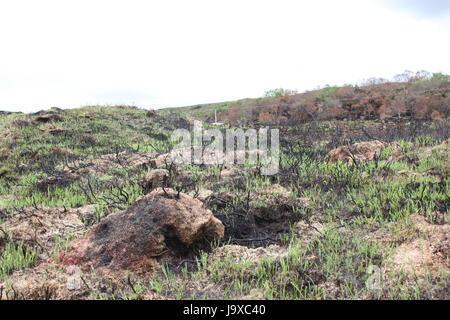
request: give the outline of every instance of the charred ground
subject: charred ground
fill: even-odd
[[[279,118],[266,120],[281,130],[280,172],[274,176],[262,176],[257,167],[244,165],[231,167],[198,165],[176,166],[167,154],[171,148],[170,134],[173,129],[189,128],[196,113],[187,112],[148,111],[132,107],[91,107],[69,110],[53,109],[34,114],[2,114],[0,121],[0,298],[5,299],[231,299],[423,299],[448,298],[449,243],[449,154],[450,124],[448,118],[448,92],[440,96],[438,108],[431,108],[423,118],[410,114],[397,114],[391,117],[349,117],[345,120],[308,118],[286,125]],[[369,266],[379,266],[381,286],[374,290],[365,285],[372,275],[368,271]],[[294,96],[266,98],[271,103],[282,104],[282,99],[298,99]],[[152,210],[163,205],[165,214],[157,219]],[[251,118],[248,124],[256,128],[263,121]],[[192,224],[186,225],[182,217],[192,215]],[[147,213],[153,219],[146,225],[141,223]],[[105,247],[92,247],[95,241]],[[107,237],[119,233],[117,240]]]

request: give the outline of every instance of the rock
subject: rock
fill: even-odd
[[[357,162],[367,162],[373,160],[376,155],[379,155],[385,146],[383,142],[376,140],[373,141],[356,143],[350,146],[345,146],[339,147],[330,151],[327,156],[328,161],[333,163],[339,160],[352,164],[356,161]]]
[[[154,110],[148,110],[146,116],[151,118],[157,115],[156,111]]]
[[[155,169],[145,176],[141,181],[141,185],[147,190],[151,190],[156,188],[165,186],[166,183],[169,177],[169,171],[165,169]]]
[[[214,205],[220,208],[222,208],[226,207],[227,203],[230,203],[235,199],[236,195],[230,192],[216,192],[211,194],[204,200],[207,201],[209,205]]]
[[[63,121],[63,119],[60,115],[52,113],[47,113],[49,114],[45,114],[37,116],[34,120],[34,122],[40,123],[59,122]]]
[[[445,115],[444,113],[437,110],[433,110],[431,114],[431,119],[434,120],[441,119],[445,119]]]
[[[197,196],[195,193],[195,191],[191,191],[189,194],[190,196],[195,197],[195,195],[197,199],[203,202],[205,202],[208,198],[209,197],[214,194],[214,192],[208,189],[199,188]]]
[[[161,168],[166,165],[170,166],[173,163],[172,158],[170,153],[165,153],[167,154],[162,154],[155,158],[151,160],[151,166],[154,168]]]
[[[72,273],[73,274],[69,277],[68,277],[66,286],[68,290],[72,291],[76,290],[80,290],[82,288],[83,284],[81,277],[81,273],[82,273],[80,269],[76,267],[72,268],[68,268],[68,272]]]
[[[202,202],[187,195],[170,189],[159,188],[140,198],[127,210],[109,215],[90,230],[86,236],[72,243],[71,248],[60,255],[60,262],[66,266],[76,265],[85,270],[91,267],[98,268],[100,272],[106,272],[125,270],[140,270],[158,266],[160,260],[165,260],[190,253],[193,248],[203,244],[207,240],[221,239],[224,235],[224,226],[208,209],[204,208]]]
[[[77,209],[78,215],[81,220],[85,223],[89,224],[95,221],[96,217],[96,205],[87,205]]]

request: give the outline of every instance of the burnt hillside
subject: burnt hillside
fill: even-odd
[[[253,124],[257,123],[282,124],[293,124],[317,120],[369,120],[399,118],[406,118],[427,120],[441,118],[447,118],[450,114],[450,76],[438,73],[432,74],[425,72],[406,72],[397,76],[391,81],[380,79],[368,79],[362,85],[328,86],[321,89],[302,93],[297,93],[291,90],[277,89],[268,92],[265,97],[253,99],[244,99],[236,101],[171,109],[166,109],[162,112],[181,112],[191,117],[214,122],[214,111],[217,111],[218,121],[233,124]]]

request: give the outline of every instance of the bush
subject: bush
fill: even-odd
[[[275,89],[269,90],[265,92],[265,97],[280,97],[292,95],[299,93],[295,90],[287,89],[280,88]]]
[[[339,88],[338,86],[332,86],[326,85],[324,88],[317,91],[315,96],[316,98],[316,102],[321,104],[325,102],[326,101],[331,100],[331,99],[334,94]]]

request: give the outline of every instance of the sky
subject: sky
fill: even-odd
[[[390,78],[406,70],[450,73],[450,0],[316,0],[312,1],[286,0],[174,0],[146,1],[84,0],[70,1],[0,0],[0,110],[30,112],[53,107],[68,108],[100,104],[104,105],[127,104],[147,108],[159,108],[217,102],[264,95],[265,91],[279,87],[304,91],[328,84],[337,85],[356,83],[371,77]]]

